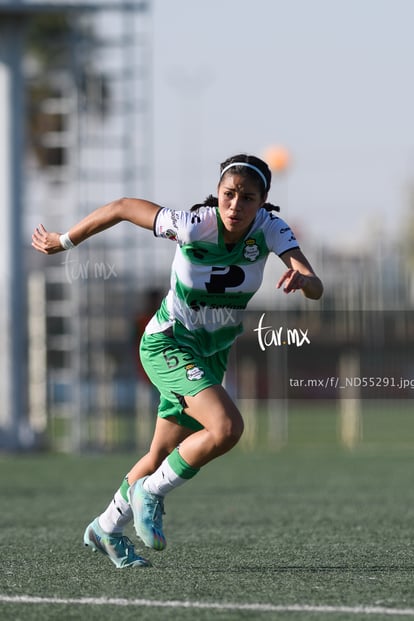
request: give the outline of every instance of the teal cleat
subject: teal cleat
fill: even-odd
[[[97,517],[85,530],[83,542],[85,546],[90,546],[94,552],[99,551],[110,558],[110,559],[117,568],[134,567],[145,567],[150,566],[149,561],[137,555],[133,545],[128,537],[120,534],[108,533],[102,530]]]
[[[166,540],[162,530],[162,518],[164,511],[163,497],[146,491],[143,486],[146,477],[140,479],[130,486],[128,493],[129,502],[133,512],[135,530],[138,537],[143,541],[146,546],[159,551],[163,550],[166,546]]]

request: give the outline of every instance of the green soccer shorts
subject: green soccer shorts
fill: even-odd
[[[185,401],[185,396],[194,396],[204,389],[222,383],[229,353],[229,347],[210,356],[202,357],[186,346],[182,346],[170,333],[143,334],[140,345],[140,356],[142,364],[150,380],[160,393],[160,402],[157,415],[165,419],[173,415],[179,424],[194,430],[204,429],[202,425],[183,411],[186,406]]]

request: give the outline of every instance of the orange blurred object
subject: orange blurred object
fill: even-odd
[[[271,146],[264,151],[263,158],[266,162],[271,170],[275,172],[281,172],[285,171],[288,167],[290,163],[291,159],[290,154],[286,148],[282,146]]]

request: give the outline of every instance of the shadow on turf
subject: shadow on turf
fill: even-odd
[[[312,566],[307,566],[287,565],[285,566],[277,566],[273,567],[265,566],[245,566],[238,568],[209,568],[208,572],[215,573],[286,573],[290,572],[295,573],[311,573],[346,572],[355,572],[359,573],[364,572],[368,573],[395,572],[414,572],[414,565],[371,565],[373,566],[364,565]],[[192,566],[191,569],[196,570],[205,571],[205,566]]]
[[[302,566],[304,567],[296,566],[280,566],[271,570],[275,572],[302,572],[309,573],[328,572],[332,571],[336,572],[340,571],[349,572],[374,572],[405,571],[413,572],[414,566],[410,565],[406,566],[398,565],[371,565],[373,566],[365,565],[341,565],[339,566],[318,566],[310,567]]]

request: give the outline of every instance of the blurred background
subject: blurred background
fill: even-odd
[[[139,366],[136,342],[167,288],[174,245],[124,223],[71,251],[46,258],[31,247],[31,232],[41,221],[47,229],[63,232],[97,206],[124,195],[143,197],[172,208],[187,209],[216,189],[220,162],[235,153],[248,152],[265,158],[275,177],[268,200],[281,206],[281,215],[293,228],[302,248],[324,283],[325,295],[319,303],[274,291],[284,267],[278,258],[269,259],[263,285],[248,311],[246,330],[235,348],[226,382],[246,415],[245,449],[263,446],[274,450],[295,442],[328,442],[353,449],[364,443],[413,443],[411,406],[414,384],[412,308],[414,304],[414,141],[413,132],[414,86],[412,78],[414,4],[409,0],[370,0],[333,3],[329,0],[257,0],[254,4],[241,0],[82,0],[48,2],[0,0],[0,190],[2,217],[2,243],[0,251],[0,448],[8,450],[107,451],[142,449],[147,444],[155,419],[157,398]],[[267,326],[308,336],[304,345],[259,347],[257,326],[264,312]],[[310,390],[294,381],[314,379]]]

